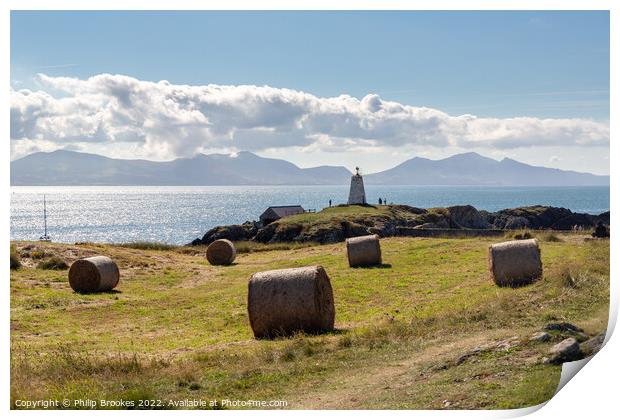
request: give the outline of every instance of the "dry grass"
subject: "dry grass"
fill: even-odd
[[[82,295],[71,292],[64,272],[37,269],[33,259],[25,257],[23,268],[11,272],[11,399],[81,398],[138,400],[142,398],[167,399],[197,398],[216,399],[286,399],[290,408],[516,408],[543,402],[553,394],[561,368],[542,363],[542,358],[560,336],[545,344],[528,343],[527,338],[550,322],[567,321],[582,327],[590,335],[606,328],[609,301],[609,241],[584,241],[583,236],[558,234],[563,242],[541,242],[545,278],[521,289],[498,289],[488,277],[486,253],[493,238],[444,239],[440,238],[389,238],[381,241],[385,266],[369,269],[349,269],[343,244],[302,247],[292,244],[290,249],[252,251],[239,255],[234,266],[210,267],[202,249],[190,252],[184,247],[167,250],[148,250],[96,244],[74,245],[17,242],[14,249],[19,253],[29,247],[71,262],[78,258],[104,254],[118,262],[122,275],[118,293]],[[336,307],[336,332],[322,335],[302,335],[274,340],[254,340],[247,318],[246,305],[247,281],[253,272],[309,265],[323,265],[331,278]],[[493,346],[493,350],[475,353],[457,366],[453,361],[480,345]],[[517,336],[509,349],[495,344]]]
[[[545,232],[537,236],[537,238],[542,241],[547,242],[561,242],[564,240],[557,233],[553,232]]]
[[[143,250],[158,250],[162,251],[171,250],[178,248],[178,246],[164,243],[156,242],[139,241],[135,242],[124,243],[118,244],[118,246],[127,248]]]
[[[261,243],[250,241],[238,241],[234,243],[238,254],[252,253],[259,252],[277,251],[301,249],[317,246],[319,244],[312,242],[293,242]]]

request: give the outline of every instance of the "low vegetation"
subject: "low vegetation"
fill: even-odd
[[[68,266],[62,258],[54,256],[46,260],[40,262],[36,265],[38,269],[49,270],[64,270],[68,268]]]
[[[507,234],[508,239],[521,240],[531,239],[535,236],[528,230],[520,230],[522,231],[512,232]]]
[[[262,252],[282,250],[289,250],[307,248],[317,246],[317,243],[309,242],[283,242],[269,243],[265,244],[251,241],[238,241],[234,243],[238,254],[257,252]]]
[[[548,242],[562,242],[562,238],[557,234],[553,232],[544,232],[537,236],[541,241]]]
[[[569,233],[565,232],[562,235],[558,232],[549,230],[545,230],[535,231],[524,229],[525,230],[512,231],[508,231],[505,236],[506,239],[511,240],[523,240],[535,238],[543,242],[561,242],[565,240],[561,236],[571,236]],[[586,235],[590,232],[586,231],[581,233],[582,235]]]
[[[16,270],[20,268],[21,266],[20,258],[18,253],[13,245],[11,245],[10,250],[10,269],[12,270]]]
[[[267,245],[237,243],[239,255],[232,266],[210,266],[205,260],[203,247],[160,249],[95,244],[13,243],[15,252],[39,250],[70,263],[78,258],[102,254],[112,257],[122,270],[117,293],[82,295],[73,293],[68,284],[66,271],[36,269],[39,260],[22,256],[22,268],[11,272],[11,403],[19,399],[122,399],[135,402],[146,399],[176,400],[197,398],[219,401],[215,408],[223,408],[221,400],[285,400],[290,408],[514,408],[538,404],[553,396],[562,368],[543,362],[549,348],[563,337],[554,335],[550,343],[533,342],[528,339],[550,322],[572,322],[593,336],[606,328],[609,305],[609,240],[584,241],[585,234],[556,234],[561,241],[540,241],[545,277],[531,286],[514,289],[497,288],[488,277],[487,248],[499,238],[389,238],[382,240],[383,267],[349,269],[343,243],[272,249]],[[247,281],[252,273],[263,270],[311,265],[323,264],[331,279],[336,305],[336,331],[321,335],[298,335],[271,340],[254,340],[246,315]]]
[[[135,242],[122,243],[117,246],[128,248],[143,250],[172,250],[177,248],[179,246],[159,242],[137,241]]]

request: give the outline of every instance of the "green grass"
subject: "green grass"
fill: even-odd
[[[334,223],[340,223],[344,220],[356,223],[365,222],[380,219],[385,219],[397,217],[408,219],[417,216],[413,213],[406,210],[404,206],[345,205],[330,207],[314,213],[304,213],[283,218],[275,222],[284,226],[289,225],[308,225],[312,226],[317,225],[330,225]],[[430,214],[434,210],[431,209]]]
[[[238,256],[235,264],[225,267],[209,266],[204,257],[204,249],[142,249],[96,244],[73,245],[36,244],[45,254],[61,256],[69,263],[76,258],[98,254],[110,255],[118,263],[122,273],[117,293],[79,295],[71,291],[64,271],[37,270],[35,259],[24,258],[22,269],[11,272],[11,403],[17,399],[78,398],[138,400],[142,398],[176,399],[180,398],[286,400],[291,408],[514,408],[542,403],[554,393],[561,367],[541,363],[542,358],[553,343],[531,344],[525,339],[551,321],[569,321],[594,334],[606,328],[609,299],[609,241],[584,241],[582,235],[559,235],[561,242],[541,242],[545,278],[530,286],[517,289],[498,289],[488,278],[486,253],[492,238],[443,239],[411,238],[389,238],[381,240],[385,267],[350,269],[347,264],[343,243],[302,247],[289,243],[290,249],[249,248]],[[246,312],[247,281],[254,271],[322,264],[331,278],[336,304],[336,332],[317,336],[300,335],[274,340],[254,340]],[[473,347],[517,336],[519,344],[507,351],[486,351],[457,366],[453,360]],[[13,244],[18,252],[30,243],[18,242]]]

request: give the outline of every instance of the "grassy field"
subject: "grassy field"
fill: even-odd
[[[199,399],[220,401],[215,408],[223,408],[221,400],[284,400],[289,408],[515,408],[538,404],[550,398],[557,386],[561,368],[542,361],[559,336],[547,343],[534,343],[528,339],[550,322],[569,321],[593,335],[606,328],[609,298],[609,241],[586,241],[584,235],[541,236],[544,278],[533,285],[517,289],[499,289],[487,277],[487,248],[494,238],[449,239],[389,238],[382,240],[384,267],[349,269],[342,244],[297,246],[240,244],[243,251],[231,267],[212,267],[204,257],[204,248],[85,244],[77,245],[25,242],[12,242],[13,255],[21,260],[21,268],[11,271],[11,404],[18,400],[53,399],[163,400]],[[331,278],[336,304],[336,332],[315,336],[302,335],[274,340],[254,340],[246,314],[247,281],[253,272],[314,264],[323,265]],[[78,295],[69,288],[66,269],[43,269],[54,265],[40,263],[57,256],[70,265],[78,257],[107,254],[118,262],[122,277],[116,293]]]

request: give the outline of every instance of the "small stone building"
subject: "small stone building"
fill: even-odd
[[[264,226],[275,221],[283,217],[289,216],[297,214],[304,213],[305,211],[303,207],[299,205],[294,205],[290,206],[270,206],[260,215],[260,220]]]

